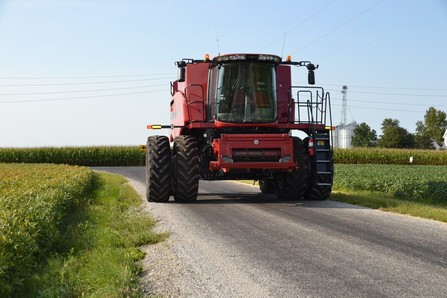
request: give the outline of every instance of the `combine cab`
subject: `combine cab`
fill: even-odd
[[[332,126],[329,93],[325,93],[323,88],[311,86],[293,86],[291,79],[291,66],[307,67],[309,85],[315,85],[314,65],[307,61],[294,62],[289,58],[284,62],[279,56],[256,54],[231,54],[203,60],[185,59],[176,63],[179,70],[179,79],[170,84],[172,97],[170,104],[171,125],[149,125],[148,128],[170,128],[170,136],[150,136],[147,143],[146,166],[146,196],[149,201],[167,202],[172,194],[177,202],[189,202],[197,199],[199,180],[233,180],[242,179],[259,180],[261,193],[272,193],[285,200],[297,200],[301,199],[324,200],[330,196],[333,179],[333,163],[330,133]],[[302,131],[303,139],[295,135],[293,131]]]

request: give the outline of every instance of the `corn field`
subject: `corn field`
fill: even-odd
[[[98,146],[94,147],[50,147],[28,148],[0,148],[0,162],[7,163],[46,163],[63,164],[85,166],[144,166],[145,162],[145,151],[140,151],[138,146]]]
[[[86,166],[145,166],[145,152],[140,150],[138,146],[97,146],[95,147],[51,147],[29,148],[0,148],[0,162],[9,163],[47,163],[64,164]],[[334,149],[334,161],[338,164],[410,164],[410,159],[412,156],[412,164],[417,165],[447,165],[447,151],[421,150],[389,149],[377,148],[357,148],[353,149]]]
[[[24,279],[35,271],[40,259],[44,259],[46,254],[50,251],[58,240],[60,233],[59,228],[70,209],[85,202],[92,183],[92,171],[86,168],[61,165],[54,165],[42,164],[38,165],[20,164],[0,164],[0,297],[12,296],[14,287],[22,283]]]
[[[334,149],[334,162],[338,164],[391,164],[406,165],[410,164],[417,165],[447,165],[447,151],[423,150],[393,149],[377,148],[355,148],[351,149]]]

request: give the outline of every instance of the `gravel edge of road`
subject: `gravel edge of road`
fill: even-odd
[[[178,226],[174,227],[167,223],[172,215],[165,206],[155,203],[149,203],[144,200],[144,195],[141,191],[145,186],[141,183],[126,177],[132,187],[140,194],[144,204],[144,209],[153,217],[159,221],[154,231],[159,232],[170,232],[170,237],[161,243],[143,246],[142,249],[146,256],[141,263],[143,273],[140,278],[140,284],[144,294],[149,296],[162,297],[270,297],[271,293],[253,280],[246,270],[235,265],[223,263],[215,254],[213,240],[203,241],[202,235],[187,235],[193,238],[186,238],[177,232]],[[168,217],[165,220],[161,219],[162,215]],[[224,250],[223,254],[232,253]],[[156,204],[157,208],[152,207]]]

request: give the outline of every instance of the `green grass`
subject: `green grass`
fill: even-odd
[[[95,190],[88,205],[74,213],[69,220],[64,241],[60,247],[60,251],[51,257],[44,268],[30,279],[27,288],[27,295],[32,296],[61,297],[78,297],[82,296],[93,297],[138,297],[142,296],[138,286],[138,279],[141,269],[137,262],[144,258],[144,253],[138,248],[142,245],[156,243],[168,237],[166,233],[160,234],[154,233],[151,228],[157,223],[147,215],[141,208],[142,203],[140,197],[126,182],[121,176],[103,173],[95,173],[93,177]]]
[[[397,213],[410,215],[422,218],[431,219],[447,223],[447,204],[437,203],[439,204],[432,204],[414,201],[409,201],[404,198],[402,199],[395,198],[389,195],[380,192],[358,191],[334,191],[331,195],[330,199],[355,205]]]

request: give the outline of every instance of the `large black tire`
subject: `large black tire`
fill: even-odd
[[[315,166],[311,166],[309,162],[310,173],[309,176],[309,186],[304,197],[308,200],[314,200],[323,201],[329,198],[332,191],[333,171],[333,160],[331,166],[332,171],[332,175],[324,178],[319,178],[319,182],[331,184],[332,185],[320,185],[316,184],[316,175],[315,170],[316,172]]]
[[[276,191],[277,186],[276,185],[276,181],[272,179],[262,179],[260,180],[259,181],[259,185],[261,193],[266,194],[274,194]]]
[[[332,190],[332,186],[322,185],[317,185],[313,183],[311,183],[310,187],[305,196],[307,200],[317,200],[322,201],[327,200],[330,196]],[[324,183],[331,183],[331,181],[328,181]]]
[[[164,136],[150,136],[147,141],[146,164],[146,197],[149,202],[164,202],[168,201],[172,191],[171,159],[171,151],[168,137]]]
[[[279,199],[290,200],[302,200],[308,188],[308,163],[309,158],[307,153],[304,147],[303,141],[297,137],[293,137],[294,160],[298,165],[298,169],[291,172],[277,174],[277,195]]]
[[[174,158],[173,160],[174,168],[173,191],[175,202],[188,202],[195,201],[198,195],[199,177],[199,152],[196,137],[186,135],[176,137],[174,141]]]

